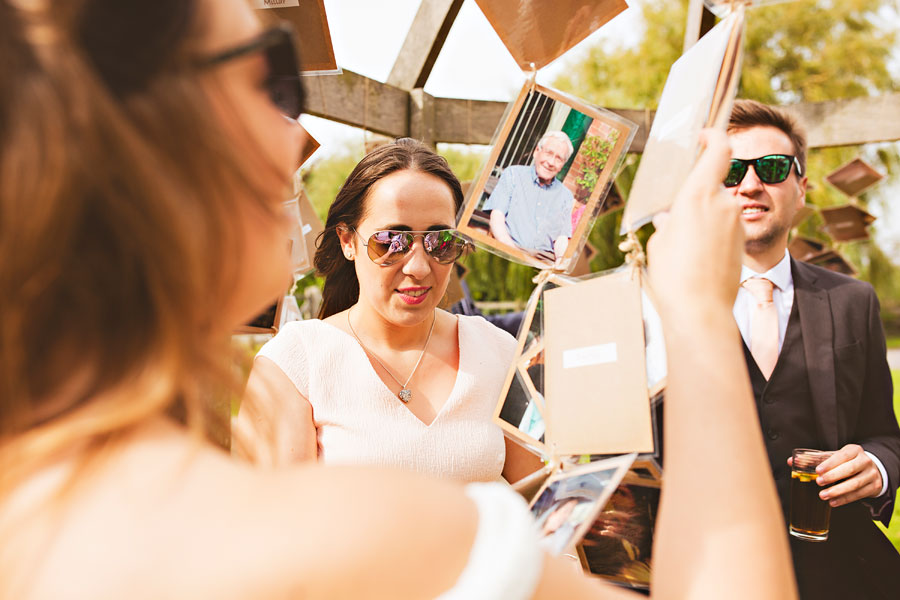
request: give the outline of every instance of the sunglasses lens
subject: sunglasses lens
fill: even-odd
[[[403,258],[411,245],[411,236],[408,232],[392,231],[377,231],[369,238],[367,246],[369,258],[378,265],[385,266],[392,264]]]
[[[461,254],[465,246],[465,241],[455,235],[452,231],[447,230],[428,232],[424,237],[423,241],[426,252],[438,262],[444,264],[450,263],[456,260]]]
[[[766,156],[757,160],[755,166],[758,175],[764,183],[771,184],[783,182],[789,175],[791,167],[791,159],[786,156]]]
[[[266,57],[269,74],[266,82],[267,90],[272,101],[285,115],[293,119],[298,118],[303,110],[305,92],[299,74],[299,68],[292,36],[287,31],[283,31],[283,38],[266,49]]]
[[[724,181],[724,185],[727,187],[732,187],[737,185],[742,181],[748,166],[739,160],[733,159],[731,161],[729,170]]]

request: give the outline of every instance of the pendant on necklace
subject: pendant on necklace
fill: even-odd
[[[411,399],[412,395],[411,390],[404,388],[399,391],[398,397],[401,401],[405,403],[409,403]]]

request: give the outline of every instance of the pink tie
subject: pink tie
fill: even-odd
[[[773,291],[774,285],[770,280],[762,278],[752,278],[745,281],[741,284],[755,299],[756,303],[751,313],[750,352],[767,381],[774,370],[778,356],[778,318],[777,311],[773,302]]]

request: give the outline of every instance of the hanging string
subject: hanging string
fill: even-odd
[[[619,250],[625,254],[625,263],[631,267],[631,277],[640,279],[640,272],[646,265],[646,256],[640,243],[634,231],[629,230],[624,241],[619,244]]]
[[[534,62],[529,63],[530,69],[528,73],[529,93],[533,92],[535,88],[536,84],[536,66]]]
[[[532,282],[538,287],[540,287],[547,283],[554,274],[554,271],[551,269],[541,269],[533,279]]]

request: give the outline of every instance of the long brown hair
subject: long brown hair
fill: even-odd
[[[239,156],[209,108],[209,96],[196,75],[197,53],[191,42],[202,25],[196,0],[159,0],[135,3],[106,0],[72,0],[64,3],[0,1],[0,52],[6,63],[0,74],[0,285],[0,493],[0,498],[50,457],[74,447],[94,449],[179,402],[195,423],[202,416],[204,392],[226,372],[220,345],[227,340],[210,301],[234,286],[241,239],[233,211],[254,198],[260,210],[276,219],[275,208],[261,197],[246,156]]]
[[[446,160],[424,144],[411,138],[403,138],[373,150],[358,163],[342,186],[329,210],[324,231],[320,234],[314,260],[316,270],[326,278],[323,288],[323,300],[319,315],[323,319],[349,308],[359,299],[359,284],[353,263],[344,257],[337,231],[338,226],[343,225],[356,228],[366,212],[365,201],[372,186],[386,176],[401,170],[415,170],[438,177],[448,185],[454,198],[454,210],[458,213],[463,201],[463,194],[459,180],[453,173]]]

